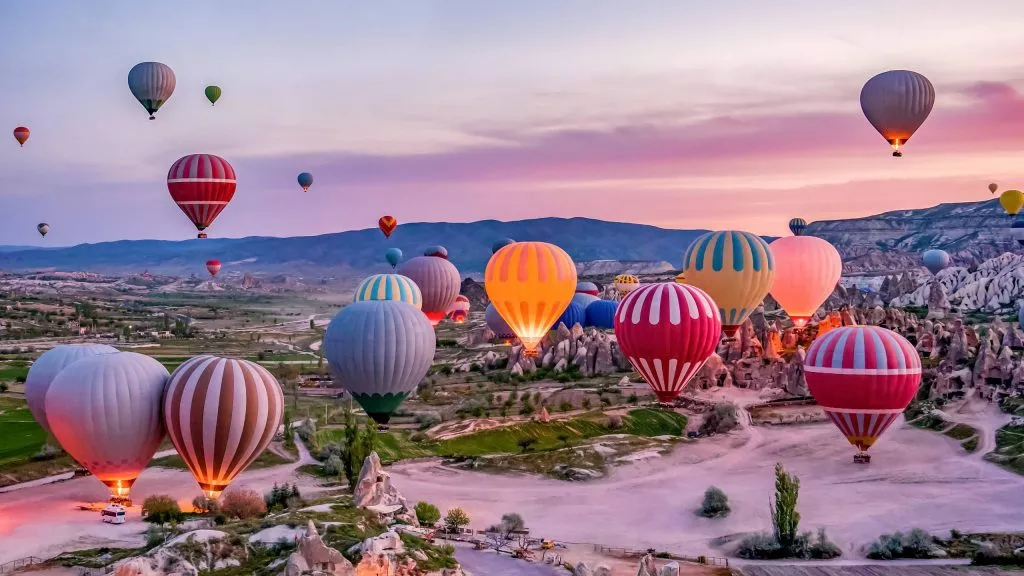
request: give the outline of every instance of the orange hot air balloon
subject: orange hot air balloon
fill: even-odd
[[[497,311],[523,343],[526,355],[534,357],[541,339],[565,310],[574,295],[577,282],[577,274],[575,265],[567,253],[556,245],[542,242],[518,242],[503,247],[493,254],[485,270],[485,290]]]
[[[393,216],[385,215],[380,218],[378,222],[378,228],[382,231],[386,238],[389,238],[392,233],[396,228],[398,224],[397,220]]]
[[[23,146],[25,142],[29,139],[30,131],[27,127],[20,126],[13,129],[13,134],[15,138],[18,142],[20,146]]]
[[[803,328],[821,305],[831,294],[840,278],[842,271],[842,261],[838,252],[828,241],[812,236],[792,236],[779,238],[768,245],[775,264],[775,272],[770,293],[786,312],[797,328]]]

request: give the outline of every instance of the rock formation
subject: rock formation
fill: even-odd
[[[283,576],[302,576],[313,572],[333,576],[356,576],[355,567],[338,551],[324,544],[312,520],[310,520],[305,531],[294,538],[298,550],[289,556]]]
[[[401,520],[410,525],[418,526],[415,516],[411,512],[407,502],[397,488],[392,485],[390,474],[384,471],[377,452],[371,452],[364,461],[353,494],[353,504],[360,508],[375,508],[379,510],[383,508],[396,507],[397,519]]]

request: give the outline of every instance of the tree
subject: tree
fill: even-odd
[[[524,519],[518,513],[509,513],[503,515],[500,523],[492,526],[487,530],[488,535],[491,539],[493,547],[496,551],[500,551],[508,545],[513,539],[517,533],[525,532],[526,528]]]
[[[529,451],[532,446],[537,442],[536,438],[529,437],[518,440],[517,444],[523,453]]]
[[[421,526],[428,527],[433,527],[441,518],[439,509],[435,505],[422,501],[417,503],[414,509],[417,519]]]
[[[267,511],[265,499],[260,494],[253,490],[244,488],[238,488],[226,492],[222,498],[221,505],[221,509],[224,514],[230,517],[236,517],[241,519],[245,519],[264,515]]]
[[[769,497],[775,539],[784,550],[790,550],[797,540],[800,515],[796,508],[799,494],[800,482],[798,478],[786,472],[780,462],[775,465],[776,484],[776,494],[773,502],[771,497]]]
[[[195,497],[192,502],[193,509],[198,513],[202,514],[215,513],[219,510],[219,504],[217,500],[208,497],[204,495],[200,495]]]
[[[124,341],[129,342],[131,338],[131,331],[130,327],[126,325],[127,326],[123,326],[122,331],[122,337]]]
[[[716,404],[711,412],[705,418],[700,428],[700,434],[719,433],[725,433],[730,431],[738,425],[737,408],[735,404],[728,402]]]
[[[444,519],[445,528],[446,532],[452,533],[456,533],[460,532],[462,528],[469,525],[471,520],[467,513],[461,508],[456,507],[448,510],[448,511]]]
[[[145,499],[142,508],[143,517],[145,521],[160,524],[171,522],[178,522],[184,519],[184,515],[180,509],[176,501],[167,495],[151,495]]]
[[[566,447],[568,447],[568,442],[570,438],[570,436],[564,432],[557,435],[557,439]]]
[[[710,486],[705,491],[700,512],[702,516],[710,518],[727,516],[731,510],[728,503],[728,497],[723,491],[714,486]]]

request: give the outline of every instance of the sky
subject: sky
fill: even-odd
[[[172,162],[188,153],[214,153],[230,161],[239,176],[236,197],[207,232],[213,237],[309,235],[372,227],[383,213],[405,222],[580,216],[677,228],[740,229],[777,236],[794,215],[813,220],[857,217],[892,210],[990,198],[987,183],[1024,187],[1024,3],[1019,0],[865,0],[843,3],[802,0],[687,2],[675,0],[373,0],[217,0],[148,5],[124,1],[41,0],[0,3],[0,127],[28,126],[33,132],[24,149],[0,133],[0,244],[61,245],[122,239],[188,239],[196,230],[167,194],[166,173]],[[859,91],[866,79],[886,69],[911,69],[928,76],[937,90],[935,109],[898,160],[860,112]],[[178,88],[152,122],[127,89],[127,71],[140,61],[161,61],[175,70]],[[212,108],[202,93],[208,83],[222,86],[223,98]],[[313,173],[316,182],[305,195],[294,179],[302,170]],[[34,229],[43,220],[52,226],[45,240]]]

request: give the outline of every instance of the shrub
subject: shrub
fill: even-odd
[[[201,495],[194,498],[192,502],[193,509],[198,513],[202,514],[215,513],[219,510],[219,503],[215,500],[204,495]]]
[[[245,519],[262,516],[266,513],[267,509],[264,497],[252,489],[238,488],[225,493],[221,502],[221,509],[222,513],[229,517],[236,517],[241,519]]]
[[[322,467],[325,475],[330,476],[338,476],[344,471],[344,464],[340,457],[336,454],[331,454],[324,463]]]
[[[168,533],[165,529],[155,525],[152,525],[147,528],[146,535],[146,544],[147,548],[152,548],[161,545],[166,541]]]
[[[758,533],[746,537],[741,542],[736,552],[739,557],[750,559],[768,559],[779,558],[784,555],[778,542],[771,534],[765,533]]]
[[[528,452],[537,441],[537,438],[528,437],[527,438],[523,438],[517,441],[517,444],[523,453]]]
[[[416,514],[417,519],[421,526],[426,526],[431,527],[437,524],[440,519],[440,511],[435,505],[422,501],[417,503],[414,509]]]
[[[731,403],[721,403],[715,405],[714,409],[708,414],[700,428],[700,434],[720,433],[724,433],[732,430],[738,425],[737,410],[735,405]]]
[[[701,515],[708,518],[723,517],[727,516],[731,511],[728,501],[727,495],[721,490],[714,486],[710,486],[705,491],[700,511]]]
[[[873,559],[886,560],[907,558],[922,559],[934,557],[935,553],[935,545],[933,537],[920,528],[915,528],[907,533],[898,532],[891,534],[883,534],[869,546],[867,557]]]
[[[623,421],[621,415],[614,414],[609,416],[607,427],[611,430],[617,430],[623,428]]]
[[[567,401],[564,401],[559,404],[559,411],[563,412],[567,412],[573,409],[573,404]]]
[[[142,511],[145,521],[160,524],[171,522],[178,522],[184,519],[184,515],[180,509],[176,501],[167,495],[153,495],[146,498],[142,507]]]
[[[828,539],[826,531],[824,527],[820,527],[817,534],[817,539],[807,548],[808,556],[812,559],[830,559],[840,557],[842,553],[841,549],[834,543]]]

